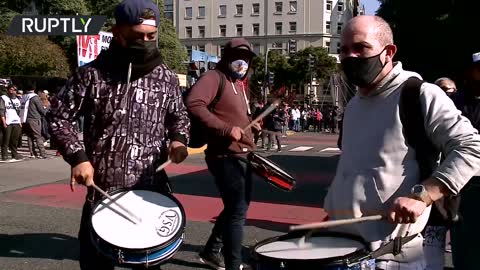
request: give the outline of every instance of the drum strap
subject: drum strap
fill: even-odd
[[[397,237],[381,247],[371,253],[371,258],[377,258],[381,256],[389,254],[393,254],[395,256],[401,253],[402,247],[407,243],[414,239],[419,235],[415,234],[410,236],[404,237]]]

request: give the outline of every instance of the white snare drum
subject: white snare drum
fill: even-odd
[[[254,248],[255,269],[260,270],[291,270],[307,269],[330,270],[349,270],[353,269],[357,270],[364,269],[375,269],[374,260],[367,260],[369,252],[366,243],[358,237],[340,233],[328,232],[318,232],[302,241],[303,234],[299,233],[293,233],[277,237],[267,239],[257,244]]]
[[[143,265],[147,266],[159,264],[171,258],[179,248],[183,241],[186,219],[184,209],[178,200],[171,195],[144,190],[120,190],[108,194],[117,202],[131,211],[142,220],[138,224],[116,205],[106,198],[95,205],[91,218],[91,234],[93,243],[102,254],[118,262],[118,265]]]

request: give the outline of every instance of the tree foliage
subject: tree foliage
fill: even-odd
[[[480,7],[480,1],[456,0],[425,0],[421,1],[405,0],[380,0],[381,4],[377,14],[385,19],[391,25],[394,35],[394,41],[398,48],[396,59],[402,61],[405,68],[419,72],[426,80],[434,80],[439,77],[448,76],[455,78],[461,76],[462,70],[471,59],[471,54],[480,51],[480,41],[470,29],[474,30],[477,24],[478,11]]]
[[[15,75],[22,74],[59,77],[64,78],[69,75],[68,63],[63,50],[56,44],[51,41],[46,37],[42,36],[22,36],[16,37],[0,34],[0,74],[5,75]]]
[[[327,49],[319,47],[308,47],[287,58],[285,55],[275,50],[269,52],[268,59],[268,71],[274,73],[274,83],[272,91],[284,88],[302,87],[306,83],[310,82],[310,70],[308,66],[308,58],[311,53],[315,59],[315,64],[313,69],[314,77],[318,80],[327,81],[332,73],[336,71],[337,67],[336,59],[328,55]],[[261,55],[254,58],[252,62],[252,68],[255,70],[250,80],[250,89],[255,96],[261,96],[261,91],[262,83],[266,79],[265,72],[265,56]]]
[[[122,0],[35,0],[35,6],[39,14],[60,15],[107,15],[107,20],[102,29],[104,31],[110,31],[115,22],[114,17],[114,9]],[[169,67],[177,72],[186,72],[186,67],[183,63],[187,57],[186,49],[181,45],[177,36],[176,31],[171,22],[165,18],[163,13],[164,5],[163,0],[159,0],[158,5],[161,15],[161,20],[159,30],[159,47],[165,62]],[[27,9],[31,7],[32,0],[0,0],[0,33],[5,33],[12,19],[16,15],[21,14]],[[51,36],[49,39],[60,46],[63,51],[63,57],[67,57],[69,65],[64,66],[64,59],[59,61],[63,64],[57,66],[68,68],[63,72],[58,72],[62,74],[72,70],[77,66],[77,60],[76,39],[72,36]],[[51,58],[44,61],[56,60],[60,59],[60,55],[56,54],[51,57],[47,54],[41,54],[39,48],[35,49],[32,43],[32,46],[28,46],[31,57],[26,57],[32,60],[41,60],[33,54],[40,54],[42,57]],[[20,63],[8,63],[8,66],[27,67]],[[38,40],[34,38],[32,39],[19,39],[23,45],[25,40]],[[37,73],[20,73],[26,75],[33,75]],[[7,58],[11,61],[18,61],[14,58]],[[37,66],[41,67],[43,62],[39,62]],[[29,68],[23,72],[32,72]],[[42,69],[39,73],[45,72]],[[53,45],[51,41],[48,45]],[[16,69],[18,73],[22,71]],[[32,66],[31,63],[27,66]],[[2,65],[7,67],[7,64]],[[152,2],[157,3],[155,0]]]

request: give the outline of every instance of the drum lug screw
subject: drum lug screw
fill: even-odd
[[[119,263],[119,264],[123,264],[124,263],[124,259],[123,252],[120,250],[118,250],[117,259]]]

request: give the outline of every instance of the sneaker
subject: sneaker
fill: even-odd
[[[217,253],[211,252],[203,252],[203,251],[199,253],[200,261],[205,264],[216,270],[225,270],[225,266],[223,254],[220,252],[215,252]]]

